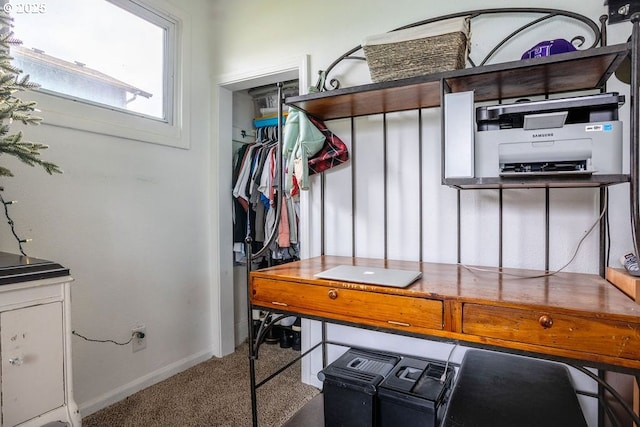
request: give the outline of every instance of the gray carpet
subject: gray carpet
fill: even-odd
[[[125,427],[252,426],[250,395],[248,344],[244,343],[234,353],[223,358],[212,358],[170,378],[132,395],[122,401],[88,416],[82,420],[84,427],[98,426],[103,427]],[[259,426],[280,426],[317,394],[320,390],[300,382],[300,361],[258,389]],[[297,356],[299,352],[266,344],[261,346],[256,366],[258,382]]]

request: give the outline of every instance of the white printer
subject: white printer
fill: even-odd
[[[622,123],[618,119],[618,109],[624,102],[624,96],[617,93],[603,93],[592,95],[537,101],[527,101],[489,106],[476,107],[476,129],[474,141],[474,176],[479,177],[520,177],[545,175],[622,174]]]

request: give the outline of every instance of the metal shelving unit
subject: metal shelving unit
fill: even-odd
[[[640,42],[640,13],[632,17],[633,27],[632,40],[628,43],[606,46],[605,15],[601,20],[601,28],[584,16],[553,9],[511,9],[507,8],[466,12],[435,18],[410,25],[414,26],[458,16],[509,13],[539,13],[547,15],[534,21],[532,25],[557,16],[567,17],[581,21],[596,34],[594,45],[587,49],[541,58],[486,65],[487,57],[479,66],[393,81],[343,88],[331,79],[332,90],[326,90],[327,74],[340,62],[346,59],[365,59],[353,56],[360,46],[350,50],[321,72],[316,92],[307,95],[288,97],[280,102],[303,111],[324,121],[442,106],[443,93],[474,90],[476,102],[507,99],[528,96],[558,94],[578,91],[601,90],[609,79],[626,58],[631,58],[631,115],[629,125],[631,132],[630,174],[592,175],[578,178],[556,177],[532,178],[510,178],[486,177],[454,179],[442,177],[442,184],[458,189],[458,215],[460,215],[460,191],[482,189],[541,188],[546,189],[591,187],[600,189],[601,209],[607,203],[604,191],[611,185],[630,183],[631,217],[636,253],[640,252],[636,238],[640,231],[638,152],[639,130],[638,121],[640,114],[637,98],[639,85],[638,69]],[[250,369],[253,425],[258,426],[256,389],[315,349],[326,344],[326,334],[321,342],[260,383],[256,383],[255,368],[261,336],[273,325],[276,319],[270,323],[260,325],[257,340],[250,340]],[[605,274],[605,223],[601,219],[600,236],[601,275]],[[254,327],[251,317],[251,298],[248,293],[249,338],[254,337]],[[248,259],[252,259],[250,240],[246,244]],[[529,26],[526,26],[508,36],[512,38]],[[250,281],[251,262],[247,262],[247,274]],[[281,163],[278,169],[282,177]],[[547,194],[547,217],[549,211]],[[323,323],[323,334],[327,331]]]
[[[427,108],[440,107],[442,103],[441,88],[446,87],[448,92],[457,92],[474,90],[476,102],[601,89],[632,49],[630,43],[610,46],[600,47],[557,55],[432,74],[424,76],[334,90],[287,98],[285,103],[323,120],[328,120]],[[462,189],[499,188],[525,188],[598,187],[629,182],[631,175],[622,174],[618,175],[597,175],[576,179],[564,177],[532,178],[521,179],[488,177],[466,178],[442,178],[443,184]]]

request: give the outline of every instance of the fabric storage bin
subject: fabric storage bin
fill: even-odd
[[[421,359],[405,357],[397,364],[395,369],[383,380],[378,389],[378,427],[438,427],[445,408],[447,396],[454,376],[454,368],[443,363]]]
[[[319,373],[318,377],[323,383],[324,415],[324,426],[329,427],[369,427],[376,426],[376,420],[377,406],[376,397],[378,385],[393,369],[400,360],[399,356],[356,349],[350,349]]]
[[[464,68],[468,52],[469,28],[469,17],[462,17],[449,19],[419,26],[372,36],[366,38],[362,45],[373,83],[381,82],[418,76],[432,73]]]

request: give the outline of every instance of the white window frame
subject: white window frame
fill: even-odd
[[[164,110],[167,117],[163,119],[134,112],[130,112],[62,94],[44,90],[33,90],[22,94],[20,98],[33,100],[37,103],[38,115],[43,118],[42,124],[77,130],[186,149],[190,148],[188,121],[189,92],[188,79],[183,78],[185,65],[190,63],[189,52],[190,39],[188,15],[162,0],[153,0],[153,6],[149,1],[135,0],[107,0],[114,4],[151,22],[167,29],[164,64],[167,75],[164,79]],[[159,24],[164,19],[171,24],[167,27]]]

